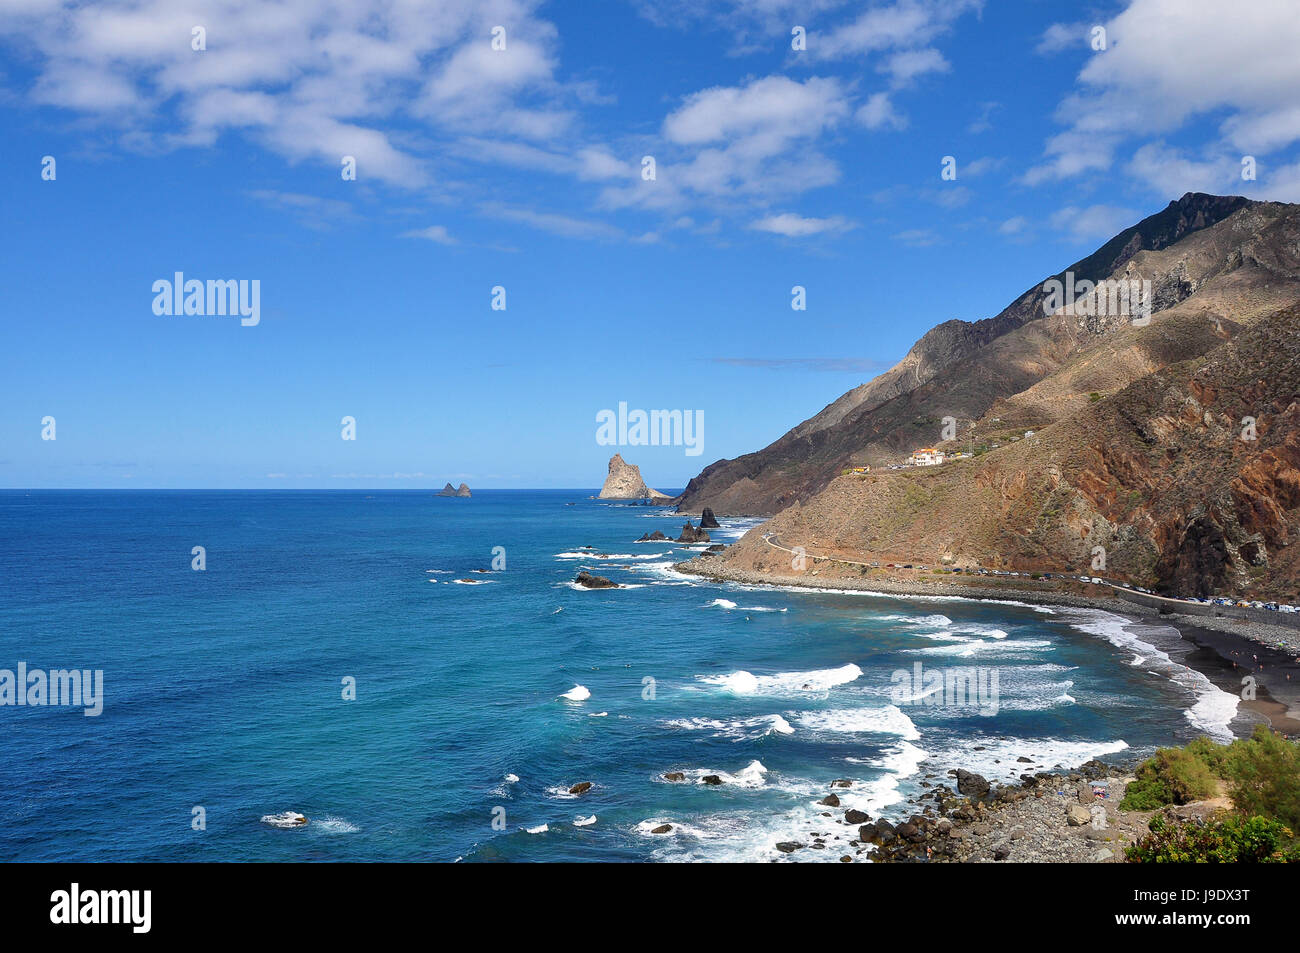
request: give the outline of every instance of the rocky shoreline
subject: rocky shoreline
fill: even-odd
[[[829,810],[822,812],[834,829],[813,837],[809,843],[784,842],[775,846],[779,854],[848,848],[839,861],[1071,863],[1124,862],[1124,850],[1146,834],[1153,811],[1120,811],[1118,806],[1138,761],[1109,763],[1093,760],[1073,770],[1059,766],[1020,775],[1020,784],[1000,785],[958,767],[948,771],[949,779],[926,773],[920,783],[924,793],[908,801],[913,813],[900,824],[850,811],[837,817]],[[737,568],[707,554],[673,566],[682,573],[744,585],[878,592],[898,596],[946,596],[1105,610],[1133,621],[1159,622],[1177,627],[1184,637],[1209,653],[1197,666],[1226,685],[1246,670],[1260,678],[1260,699],[1241,702],[1283,732],[1294,733],[1300,726],[1290,713],[1298,707],[1291,674],[1300,686],[1300,668],[1293,661],[1300,652],[1300,640],[1292,630],[1242,620],[1167,615],[1120,599],[1059,590],[1036,591],[1008,586],[987,587],[922,580],[827,578],[776,575]],[[1223,802],[1200,802],[1172,809],[1180,817],[1207,816]],[[833,789],[818,805],[839,807]],[[1034,760],[1023,755],[1016,759],[1032,771]],[[1279,701],[1268,696],[1270,684],[1278,693]],[[1094,787],[1106,794],[1097,798]]]
[[[795,587],[834,590],[878,592],[898,596],[947,596],[987,600],[1012,600],[1031,604],[1100,609],[1133,618],[1157,619],[1182,628],[1191,627],[1236,635],[1295,657],[1300,656],[1300,632],[1286,627],[1223,617],[1186,616],[1175,613],[1163,614],[1145,606],[1113,597],[1087,594],[1049,587],[1036,588],[1001,585],[986,586],[943,582],[925,579],[902,579],[873,576],[863,579],[840,576],[821,578],[812,575],[779,575],[731,566],[709,554],[673,565],[677,571],[718,581],[759,586]]]
[[[840,861],[868,860],[878,863],[936,862],[1085,863],[1125,862],[1125,849],[1146,834],[1153,811],[1121,811],[1118,806],[1132,775],[1095,759],[1072,771],[1023,774],[1019,785],[993,785],[980,776],[957,768],[949,772],[953,784],[922,782],[928,789],[918,800],[918,811],[899,824],[864,817],[860,812],[848,811],[836,823],[858,827],[848,845],[854,852],[840,857]],[[823,838],[808,845],[777,844],[777,850],[787,853],[805,846],[823,850],[831,846]],[[1214,805],[1209,802],[1177,809],[1188,814],[1207,813]]]

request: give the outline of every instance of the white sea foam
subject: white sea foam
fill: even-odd
[[[1219,741],[1230,741],[1234,737],[1229,725],[1236,716],[1240,700],[1237,696],[1219,689],[1203,674],[1175,661],[1165,652],[1131,631],[1129,620],[1102,610],[1079,610],[1072,614],[1070,624],[1081,631],[1101,637],[1115,646],[1133,654],[1132,665],[1147,665],[1156,673],[1188,691],[1195,700],[1183,714],[1194,727]],[[1176,630],[1170,629],[1171,637],[1176,635]]]
[[[854,681],[863,674],[861,668],[855,664],[849,663],[838,668],[757,676],[743,670],[722,675],[696,675],[697,679],[707,684],[718,685],[735,694],[784,694],[827,691],[832,687]]]
[[[885,706],[822,710],[799,712],[792,716],[797,724],[813,731],[844,733],[879,734],[897,735],[908,741],[920,740],[921,735],[914,723],[901,709],[894,705]]]
[[[589,699],[591,695],[590,691],[584,686],[579,684],[575,686],[567,692],[560,695],[559,697],[572,701],[583,701]]]
[[[549,828],[548,824],[543,824],[535,827],[526,828],[526,832],[530,834],[540,834],[548,832]]]
[[[331,835],[354,833],[360,830],[358,826],[342,818],[327,816],[312,822],[312,828]]]
[[[708,604],[703,608],[711,608],[716,607],[728,610],[738,610],[748,612],[787,612],[788,608],[778,608],[759,606],[740,607],[733,600],[719,598]]]
[[[1129,746],[1123,739],[1111,741],[1067,741],[1055,738],[986,738],[978,736],[965,736],[948,748],[937,752],[926,761],[929,765],[942,769],[961,767],[998,782],[1016,782],[1021,774],[1050,770],[1059,765],[1064,768],[1076,767],[1092,759],[1126,750]],[[1017,762],[1017,757],[1030,757],[1031,763]]]
[[[286,811],[275,814],[261,816],[261,822],[277,828],[292,828],[303,827],[308,824],[308,820],[303,814],[293,811]]]
[[[795,731],[781,714],[772,714],[745,718],[725,719],[703,718],[704,717],[670,719],[663,722],[665,727],[681,730],[713,732],[716,736],[738,740],[751,740],[773,734],[791,734]]]
[[[594,814],[586,817],[580,816],[575,819],[572,826],[579,827],[590,826],[596,822],[597,818]]]

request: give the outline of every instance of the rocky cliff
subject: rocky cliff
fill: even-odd
[[[1002,405],[1025,427],[1044,426],[1079,407],[1079,395],[1115,390],[1162,365],[1182,344],[1150,337],[1123,354],[1113,354],[1115,339],[1128,323],[1046,313],[1044,282],[1037,282],[994,318],[974,322],[948,321],[929,331],[894,368],[844,395],[761,451],[710,465],[688,484],[679,509],[696,513],[706,506],[730,515],[770,515],[825,488],[845,467],[896,463],[913,448],[938,442],[944,416],[971,425]],[[1152,281],[1156,313],[1183,306],[1211,320],[1238,324],[1300,298],[1295,243],[1297,206],[1191,193],[1130,228],[1051,278],[1096,281],[1109,278]],[[1112,363],[1079,361],[1090,352],[1107,353]]]

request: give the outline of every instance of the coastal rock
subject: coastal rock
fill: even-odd
[[[665,535],[661,530],[656,530],[652,533],[646,533],[635,541],[637,542],[672,541],[670,536]]]
[[[720,528],[720,524],[717,521],[711,508],[704,506],[699,523],[700,528],[704,529],[713,528]]]
[[[597,499],[649,499],[655,502],[668,502],[670,497],[648,487],[642,478],[638,466],[627,463],[617,452],[608,462],[608,473]]]
[[[576,576],[574,582],[578,585],[585,588],[593,589],[619,588],[619,585],[604,577],[593,575],[585,571],[581,571]]]
[[[775,849],[780,852],[788,854],[803,848],[803,844],[796,842],[779,842],[775,845]]]
[[[470,489],[463,481],[456,490],[455,495],[456,497],[465,498],[470,498],[472,495]]]
[[[574,795],[582,795],[591,789],[593,785],[592,782],[586,781],[575,784],[569,788],[568,793]]]
[[[957,779],[957,791],[961,794],[971,797],[982,797],[988,794],[990,787],[989,782],[980,775],[959,768],[956,773]]]
[[[870,816],[864,812],[853,809],[849,809],[845,812],[844,819],[846,823],[857,825],[865,824],[870,820]]]
[[[715,786],[720,785],[723,783],[719,775],[713,774],[702,776],[701,781],[705,784]]]
[[[682,772],[668,772],[663,775],[664,779],[671,782],[680,782],[685,781],[685,774]]]
[[[1090,823],[1091,817],[1089,810],[1081,805],[1075,804],[1069,806],[1066,812],[1066,817],[1068,825],[1072,827],[1084,826]]]
[[[660,835],[670,833],[673,829],[671,824],[666,823],[651,829],[650,833]]]
[[[832,793],[827,796],[818,802],[820,804],[831,807],[836,807],[840,806],[840,801],[837,795]]]
[[[701,529],[697,529],[689,520],[683,526],[681,534],[676,541],[682,543],[687,543],[710,542],[710,535],[705,531]]]

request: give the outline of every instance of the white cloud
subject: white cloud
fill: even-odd
[[[400,141],[387,129],[393,120],[417,115],[433,135],[454,138],[487,131],[538,142],[568,132],[573,117],[564,103],[591,93],[565,87],[556,78],[555,29],[534,14],[540,0],[350,0],[346,4],[288,0],[271,5],[253,0],[195,0],[181,7],[169,0],[121,0],[111,5],[23,2],[0,5],[0,32],[37,64],[29,95],[38,103],[85,113],[120,132],[124,142],[150,148],[207,145],[232,128],[293,161],[311,159],[337,164],[345,154],[357,156],[360,176],[414,188],[428,181],[430,156],[417,154],[408,135]],[[494,24],[509,24],[506,51],[492,50],[490,29]],[[191,49],[191,29],[199,25],[206,30],[206,50]]]
[[[897,0],[897,2],[874,6],[866,10],[851,22],[810,38],[809,52],[818,57],[831,59],[898,49],[910,49],[925,46],[938,36],[950,30],[955,20],[965,13],[982,9],[982,0]]]
[[[836,216],[825,218],[803,217],[793,213],[781,213],[765,217],[752,223],[750,228],[788,237],[804,237],[829,232],[840,232],[853,228],[852,223],[840,216]]]
[[[1046,142],[1045,161],[1025,174],[1029,185],[1111,169],[1116,149],[1132,138],[1169,135],[1196,119],[1218,121],[1217,153],[1264,155],[1300,142],[1300,108],[1296,104],[1296,90],[1300,88],[1300,20],[1292,0],[1260,0],[1226,7],[1220,0],[1132,0],[1126,9],[1106,23],[1108,50],[1090,53],[1077,78],[1077,89],[1060,103],[1056,116],[1066,129]],[[1050,33],[1054,43],[1063,33]]]
[[[857,110],[856,115],[857,120],[870,130],[891,129],[897,130],[907,127],[907,120],[896,111],[887,93],[881,92],[871,95],[863,105]]]
[[[433,225],[425,228],[406,232],[402,237],[420,238],[446,245],[453,245],[458,244],[457,240],[451,235],[446,227],[442,225]]]
[[[1125,228],[1135,223],[1141,216],[1129,209],[1102,204],[1097,204],[1084,208],[1066,207],[1051,215],[1050,223],[1053,229],[1064,233],[1068,240],[1082,242],[1111,238]]]

